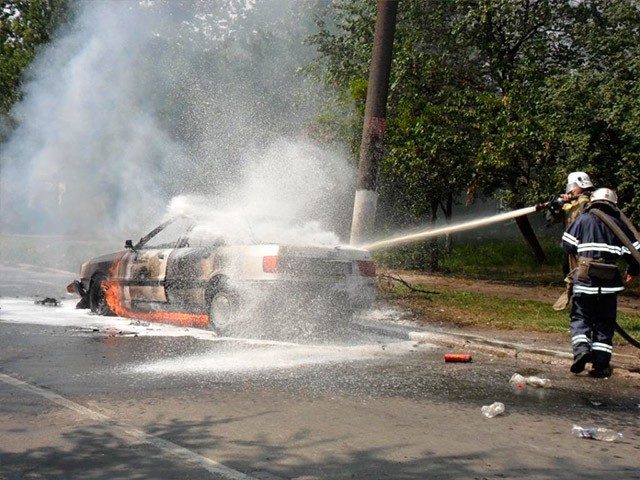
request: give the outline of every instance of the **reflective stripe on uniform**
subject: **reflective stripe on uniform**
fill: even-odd
[[[569,244],[576,246],[578,246],[579,243],[577,238],[570,234],[566,232],[565,232],[562,237],[562,240],[568,243]]]
[[[591,342],[589,338],[584,334],[580,334],[573,336],[571,340],[572,341],[572,345],[576,345],[581,343],[585,343],[590,344]]]
[[[601,294],[611,294],[619,292],[624,290],[624,286],[616,287],[591,287],[580,285],[575,285],[574,283],[573,290],[574,293],[582,293],[590,295]]]
[[[601,351],[609,353],[613,353],[613,347],[610,345],[604,343],[598,342],[594,342],[592,345],[592,350],[597,351]]]
[[[623,253],[623,248],[619,246],[611,245],[604,243],[582,243],[577,246],[578,253],[593,252],[607,252],[616,255],[621,256]]]

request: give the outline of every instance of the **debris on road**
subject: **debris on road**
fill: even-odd
[[[492,418],[503,413],[505,411],[505,407],[503,403],[499,402],[495,402],[490,405],[486,405],[481,408],[481,411],[484,416],[488,418]]]
[[[611,442],[622,439],[624,435],[620,432],[617,432],[611,429],[606,428],[602,427],[590,427],[584,428],[577,425],[573,425],[572,429],[572,433],[576,436],[580,438],[590,439]]]
[[[46,298],[39,300],[35,300],[34,303],[38,305],[49,306],[59,307],[61,304],[57,299],[50,297],[46,297]]]
[[[550,388],[552,385],[550,379],[537,377],[538,376],[530,376],[526,377],[518,373],[515,373],[508,382],[515,384],[517,388],[521,388],[525,385],[528,385],[534,387]]]
[[[460,362],[464,363],[471,362],[472,358],[471,354],[461,354],[449,353],[444,355],[445,362],[449,363],[452,362]]]

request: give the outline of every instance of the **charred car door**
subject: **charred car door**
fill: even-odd
[[[165,304],[170,301],[166,289],[166,279],[168,266],[174,253],[184,247],[184,237],[191,222],[186,219],[179,218],[162,224],[140,240],[137,245],[131,247],[131,251],[127,253],[124,259],[126,263],[125,296],[132,306],[144,308],[144,304],[158,303]]]
[[[166,277],[166,291],[170,302],[182,309],[192,311],[205,311],[207,307],[205,297],[207,287],[212,276],[219,271],[220,267],[216,251],[224,243],[218,235],[207,228],[195,226],[187,234],[181,248],[174,250],[167,268]]]
[[[167,302],[167,298],[164,283],[166,275],[167,265],[172,249],[145,249],[137,252],[131,252],[130,267],[128,274],[128,280],[129,294],[132,302],[159,302],[163,303]]]

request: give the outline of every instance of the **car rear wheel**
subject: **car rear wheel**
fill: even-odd
[[[113,316],[114,314],[109,307],[106,298],[103,283],[107,277],[101,274],[95,277],[92,282],[89,293],[89,304],[92,312],[98,315],[109,316]]]
[[[221,335],[225,335],[230,334],[237,325],[238,305],[237,297],[229,288],[223,287],[218,289],[214,292],[209,305],[208,322],[208,327]]]

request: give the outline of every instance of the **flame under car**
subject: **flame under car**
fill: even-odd
[[[349,318],[356,310],[369,308],[373,303],[376,293],[375,268],[369,252],[362,249],[340,246],[281,244],[223,235],[224,226],[200,223],[188,217],[178,217],[161,224],[135,244],[127,239],[124,250],[91,259],[82,265],[79,279],[70,284],[66,290],[80,294],[79,308],[89,308],[96,314],[121,316],[146,320],[209,328],[221,334],[232,334],[242,318],[246,322],[247,304],[276,311],[293,302],[300,308],[313,308],[319,304],[340,308],[343,318]]]

